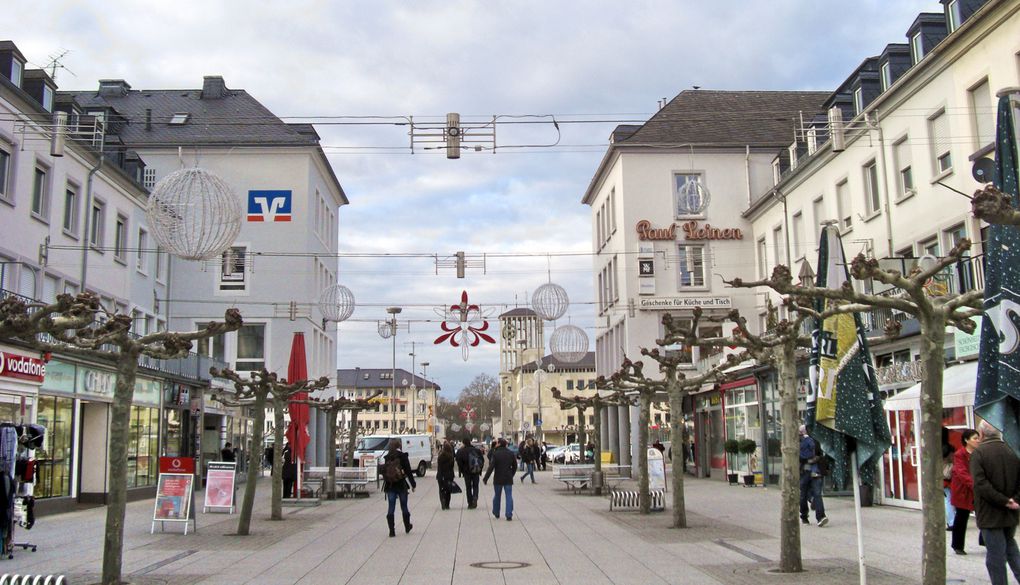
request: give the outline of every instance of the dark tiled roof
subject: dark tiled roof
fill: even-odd
[[[128,90],[121,96],[103,96],[97,91],[59,92],[71,96],[83,108],[111,108],[128,121],[119,132],[124,142],[133,147],[145,146],[178,145],[272,145],[313,146],[318,143],[318,137],[308,124],[286,124],[244,90],[227,90],[223,98],[201,99],[202,89],[183,90]],[[191,114],[186,124],[169,125],[171,118],[178,113]],[[146,130],[146,110],[151,110],[151,130]]]
[[[391,368],[362,368],[358,369],[337,369],[337,387],[342,388],[392,388],[392,381],[388,377],[391,372]],[[398,367],[395,376],[397,388],[404,388],[402,383],[404,379],[408,379],[408,386],[413,383],[417,388],[435,388],[438,392],[442,388],[433,381],[417,376],[412,377],[411,373]],[[382,379],[384,373],[388,378]]]
[[[791,144],[802,111],[805,119],[810,119],[814,114],[823,110],[823,104],[830,92],[768,91],[735,91],[687,90],[680,93],[630,136],[619,140],[618,144],[683,145],[688,144],[749,146],[781,146]]]
[[[575,370],[590,370],[594,372],[595,368],[595,352],[587,352],[585,356],[578,362],[565,362],[555,358],[551,355],[547,355],[542,358],[542,365],[543,369],[547,369],[550,364],[555,365],[555,372]],[[535,362],[529,362],[523,366],[523,372],[535,372]]]

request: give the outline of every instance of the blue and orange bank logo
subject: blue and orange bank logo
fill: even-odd
[[[252,222],[290,222],[292,217],[291,209],[292,201],[292,192],[288,190],[249,190],[248,195],[248,202],[247,221]]]

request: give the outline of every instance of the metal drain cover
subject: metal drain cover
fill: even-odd
[[[469,566],[476,568],[498,570],[507,570],[524,568],[530,566],[530,563],[509,561],[495,561],[493,562],[485,562],[473,563]]]

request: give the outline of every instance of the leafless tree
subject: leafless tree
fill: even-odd
[[[383,390],[378,390],[371,396],[364,398],[333,397],[326,399],[311,398],[300,401],[296,400],[291,402],[307,404],[326,414],[328,437],[326,442],[329,446],[328,483],[328,499],[336,499],[336,456],[338,429],[338,416],[341,411],[351,412],[351,428],[356,429],[357,411],[375,407],[369,401],[383,394]],[[349,466],[353,465],[353,452],[357,433],[351,433],[350,452],[346,461]]]
[[[604,396],[599,393],[607,384],[604,378],[600,377],[596,382],[596,387],[600,390],[590,397],[586,397],[579,395],[571,397],[564,396],[555,386],[551,390],[553,398],[559,403],[561,409],[566,410],[573,408],[577,410],[579,419],[583,417],[586,410],[591,407],[594,415],[594,470],[598,473],[602,473],[601,460],[601,413],[606,406],[616,404],[626,404],[630,406],[631,402],[623,392],[613,392]],[[596,495],[601,495],[602,486],[597,484],[594,488]]]
[[[992,184],[988,184],[980,190],[976,191],[972,199],[972,207],[973,215],[978,219],[993,224],[1020,226],[1020,211],[1012,205],[1012,197],[999,189]]]
[[[284,414],[290,406],[291,399],[297,394],[314,392],[329,386],[329,379],[323,376],[317,380],[300,380],[292,382],[272,378],[268,399],[274,413],[274,444],[277,448],[284,443],[285,427]],[[284,457],[280,451],[281,456],[275,457],[271,475],[272,481],[271,520],[282,520],[283,478]],[[295,445],[291,445],[293,459],[299,458]],[[299,492],[296,496],[301,497]]]
[[[975,290],[960,294],[930,294],[928,285],[933,278],[947,268],[956,264],[971,247],[970,240],[963,239],[945,256],[925,267],[918,267],[906,275],[894,270],[883,270],[876,259],[858,255],[852,262],[850,272],[855,279],[876,281],[899,290],[897,295],[886,296],[856,291],[849,281],[840,289],[823,288],[796,284],[788,268],[781,265],[776,267],[770,279],[748,282],[735,278],[731,284],[740,287],[767,287],[781,294],[796,298],[823,299],[843,312],[858,312],[881,308],[902,311],[917,319],[922,339],[921,352],[926,375],[921,384],[921,497],[924,520],[922,547],[922,581],[924,585],[942,585],[946,578],[945,551],[945,510],[943,504],[941,458],[942,387],[943,383],[945,331],[947,326],[953,326],[969,334],[975,330],[975,324],[970,318],[980,314],[983,291]],[[899,323],[891,320],[888,334],[896,335]],[[808,303],[797,303],[803,308]]]
[[[68,355],[112,364],[116,370],[114,400],[111,406],[109,452],[109,488],[102,571],[102,585],[115,585],[121,583],[124,519],[126,510],[128,447],[130,436],[130,411],[134,391],[139,358],[173,359],[186,355],[195,341],[239,329],[243,322],[237,309],[227,309],[223,322],[210,323],[202,329],[190,332],[174,332],[164,331],[138,336],[131,332],[133,321],[130,315],[112,314],[104,310],[94,294],[86,292],[75,297],[60,294],[53,304],[28,304],[10,297],[0,303],[0,338],[21,342],[40,351]]]

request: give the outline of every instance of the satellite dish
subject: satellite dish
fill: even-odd
[[[974,161],[972,168],[972,175],[975,180],[982,184],[987,183],[994,182],[996,174],[996,165],[994,159],[983,157]]]

